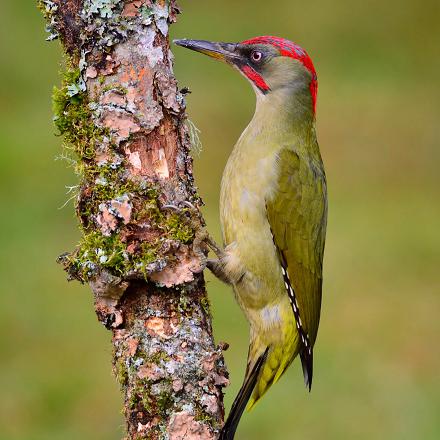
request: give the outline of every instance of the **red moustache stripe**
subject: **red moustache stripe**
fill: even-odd
[[[262,91],[266,91],[270,90],[270,88],[264,80],[262,76],[257,73],[253,68],[247,65],[241,66],[241,70],[246,76],[248,78]]]

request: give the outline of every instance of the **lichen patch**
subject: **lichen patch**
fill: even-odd
[[[170,287],[181,284],[188,283],[194,280],[194,274],[199,273],[202,269],[200,260],[193,254],[188,246],[181,246],[175,254],[177,261],[176,263],[171,263],[161,271],[151,275],[150,278],[161,286]]]
[[[172,338],[175,332],[173,328],[170,324],[168,320],[157,317],[152,317],[145,322],[145,326],[147,330],[151,335],[160,337],[166,339]]]
[[[211,433],[206,425],[196,420],[194,416],[191,413],[183,411],[173,415],[168,426],[168,430],[169,440],[198,440],[202,439],[207,440],[214,438],[213,434]]]
[[[102,125],[110,130],[114,135],[117,142],[127,139],[132,134],[140,131],[141,129],[138,121],[132,115],[118,109],[106,109],[103,114],[100,121]]]

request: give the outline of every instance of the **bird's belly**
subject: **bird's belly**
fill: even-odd
[[[233,285],[238,301],[244,310],[249,309],[260,310],[272,303],[278,302],[280,296],[285,294],[283,284],[281,268],[266,213],[266,200],[274,183],[270,181],[270,175],[266,172],[257,182],[255,178],[243,174],[222,186],[221,203],[221,219],[225,249],[225,269],[238,281]]]

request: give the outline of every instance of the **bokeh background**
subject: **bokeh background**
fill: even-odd
[[[437,0],[302,1],[224,1],[180,0],[184,13],[172,30],[172,36],[237,41],[258,35],[271,34],[287,37],[304,46],[312,56],[319,74],[318,132],[329,183],[330,204],[322,320],[315,353],[315,378],[312,393],[306,393],[298,361],[241,424],[238,439],[348,439],[427,440],[440,438],[440,129],[440,34],[439,30],[440,4]],[[111,373],[110,334],[96,322],[88,288],[66,283],[64,274],[54,261],[59,253],[73,248],[78,238],[72,203],[60,209],[67,199],[66,186],[75,184],[75,175],[56,157],[60,152],[60,139],[55,137],[51,119],[51,88],[58,83],[61,54],[58,43],[45,43],[44,23],[32,1],[2,1],[0,35],[0,214],[0,440],[115,439],[122,438],[121,397]],[[203,56],[176,48],[176,73],[181,85],[192,88],[188,101],[189,118],[200,128],[203,151],[195,157],[196,180],[206,203],[205,215],[211,232],[219,239],[218,196],[222,169],[234,143],[253,114],[254,100],[252,89],[234,71]],[[232,344],[225,356],[232,376],[225,403],[229,406],[242,381],[247,349],[247,325],[229,290],[208,275],[216,338]]]

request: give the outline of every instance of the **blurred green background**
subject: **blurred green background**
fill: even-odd
[[[270,2],[245,0],[213,2],[181,0],[183,14],[172,30],[172,37],[236,41],[265,33],[287,37],[304,46],[313,57],[319,76],[318,133],[329,182],[330,204],[322,320],[317,344],[314,386],[311,395],[305,390],[298,361],[240,425],[239,439],[388,439],[440,439],[440,148],[440,91],[439,82],[440,62],[439,1],[402,0],[355,2],[347,0],[300,2],[281,0]],[[65,276],[54,260],[61,252],[72,249],[79,237],[71,204],[60,210],[67,198],[65,186],[76,184],[72,171],[55,158],[60,152],[60,139],[55,137],[51,119],[51,88],[57,84],[61,55],[58,43],[45,43],[44,23],[32,1],[8,1],[2,3],[0,91],[0,190],[1,198],[0,235],[0,440],[67,439],[120,439],[123,433],[121,398],[110,368],[111,354],[110,334],[95,320],[89,288],[65,281]],[[176,48],[176,73],[181,86],[189,86],[194,93],[188,97],[189,118],[200,128],[203,151],[195,159],[196,180],[206,203],[205,213],[210,230],[219,239],[218,196],[222,169],[234,143],[252,115],[255,100],[250,86],[234,71],[203,56]],[[225,356],[232,376],[226,399],[228,408],[243,378],[247,348],[247,325],[229,290],[208,275],[208,287],[213,306],[216,338],[232,344]]]

